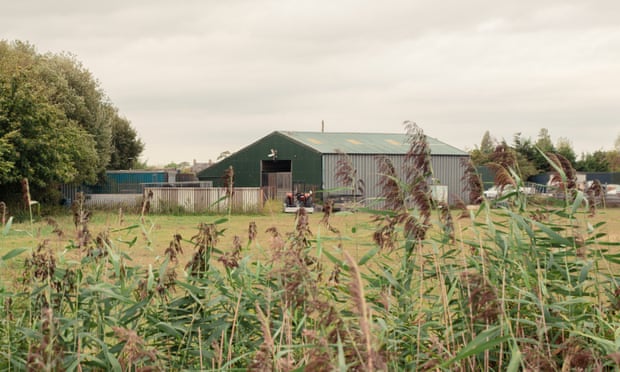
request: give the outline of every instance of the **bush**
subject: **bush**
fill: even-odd
[[[261,212],[263,214],[269,215],[274,214],[278,214],[283,212],[283,208],[284,203],[282,201],[274,199],[267,199],[263,204]]]

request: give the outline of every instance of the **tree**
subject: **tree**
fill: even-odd
[[[491,154],[494,150],[494,144],[496,141],[492,139],[492,138],[489,131],[487,129],[483,135],[483,136],[481,140],[480,148],[481,152],[487,154]]]
[[[570,141],[566,138],[559,138],[556,144],[556,149],[557,153],[561,155],[573,164],[576,164],[577,160],[576,159],[576,155],[572,147],[572,145]]]
[[[539,132],[538,139],[535,145],[541,150],[544,152],[554,152],[555,150],[549,132],[547,128],[541,128]]]
[[[593,153],[582,154],[582,158],[577,162],[576,167],[576,171],[591,172],[609,172],[610,170],[609,163],[607,159],[606,152],[598,150]]]
[[[92,138],[74,122],[68,119],[55,107],[45,102],[41,102],[33,95],[31,85],[23,75],[12,77],[8,82],[0,78],[0,129],[0,133],[7,147],[14,149],[8,156],[4,155],[4,161],[11,170],[2,178],[5,183],[18,182],[23,178],[28,178],[35,187],[43,188],[58,182],[87,182],[95,180],[96,172],[91,165],[98,159]]]
[[[620,132],[614,142],[614,149],[606,152],[606,159],[609,166],[609,172],[620,172]]]
[[[131,127],[130,123],[127,119],[119,117],[117,113],[115,113],[112,125],[112,150],[108,169],[120,170],[123,169],[131,169],[136,167],[137,160],[144,148],[144,145],[137,135],[136,131]]]
[[[127,158],[136,158],[143,150],[143,145],[126,119],[120,118],[117,111],[109,101],[90,72],[70,55],[38,54],[32,45],[18,41],[11,43],[0,40],[0,198],[7,200],[5,196],[24,178],[28,178],[33,194],[44,192],[59,183],[94,183],[111,163],[112,153]],[[116,132],[116,137],[123,139],[113,144],[112,139]]]
[[[514,135],[513,144],[513,148],[516,154],[516,160],[518,167],[517,172],[518,170],[523,180],[527,180],[528,178],[537,174],[541,171],[536,162],[537,158],[540,154],[536,147],[533,146],[531,139],[522,137],[520,132]]]
[[[189,173],[190,169],[190,163],[186,161],[183,161],[179,163],[173,162],[171,162],[165,165],[164,164],[164,168],[169,169],[173,169],[181,171],[181,173]]]
[[[606,152],[606,159],[609,166],[609,171],[612,172],[620,172],[620,150],[614,150]]]
[[[0,138],[0,184],[6,182],[10,177],[11,172],[14,166],[14,162],[11,160],[10,156],[14,149],[10,139],[11,136],[17,135],[15,131],[3,134]],[[2,122],[0,117],[0,123]]]
[[[495,140],[491,136],[488,130],[486,130],[481,140],[480,147],[470,151],[470,156],[473,164],[477,166],[483,165],[489,162],[492,154],[495,148]]]
[[[556,153],[557,151],[552,142],[548,129],[542,128],[539,132],[538,138],[535,144],[536,148],[539,150],[534,153],[532,160],[536,168],[540,173],[552,171],[553,167],[548,161],[543,154]]]
[[[107,98],[90,72],[83,67],[72,55],[66,54],[57,55],[47,54],[41,60],[40,72],[41,78],[48,90],[47,92],[49,102],[59,107],[68,119],[75,122],[93,137],[98,158],[95,164],[97,172],[102,173],[108,166],[113,149],[112,142],[112,127],[118,115],[115,109],[107,102]]]

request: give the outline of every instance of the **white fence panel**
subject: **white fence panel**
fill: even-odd
[[[142,195],[138,194],[90,194],[86,196],[84,204],[89,207],[101,208],[102,207],[108,208],[111,207],[136,207],[141,205],[142,199]]]
[[[184,211],[193,213],[200,212],[223,213],[228,211],[229,203],[232,203],[232,212],[257,212],[262,208],[263,194],[261,188],[234,188],[233,198],[226,198],[226,188],[172,188],[168,187],[156,188],[146,187],[145,193],[153,192],[153,197],[151,203],[151,210],[155,212],[161,212],[178,207],[183,208]]]
[[[145,187],[145,195],[152,191],[153,196],[150,202],[150,210],[154,212],[165,212],[181,208],[184,212],[195,213],[205,212],[214,213],[227,213],[230,202],[232,211],[245,213],[261,211],[264,198],[262,188],[235,188],[232,198],[226,198],[226,189],[213,187],[203,188],[173,187]],[[88,194],[85,205],[92,207],[106,208],[115,207],[140,207],[144,196],[140,194]]]

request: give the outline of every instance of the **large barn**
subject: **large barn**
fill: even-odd
[[[336,172],[338,161],[347,155],[357,173],[357,179],[362,180],[365,187],[362,197],[369,200],[381,194],[378,185],[380,177],[377,168],[377,156],[382,155],[388,157],[398,171],[402,168],[404,157],[410,147],[406,134],[275,131],[238,151],[199,173],[198,178],[202,181],[213,181],[214,186],[221,186],[226,169],[232,166],[234,171],[234,185],[238,187],[263,187],[269,197],[283,200],[285,193],[294,191],[305,192],[312,190],[320,198],[340,196],[353,191],[343,190],[343,185],[337,183]],[[462,179],[464,169],[460,161],[469,157],[468,153],[428,136],[427,140],[431,150],[431,162],[434,174],[433,180],[428,180],[439,188],[450,204],[456,200],[455,195],[467,202]]]

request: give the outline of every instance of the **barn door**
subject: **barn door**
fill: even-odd
[[[292,179],[291,160],[261,160],[261,174],[262,184],[261,186],[264,190],[266,197],[277,200],[284,200],[287,192],[292,192]]]

